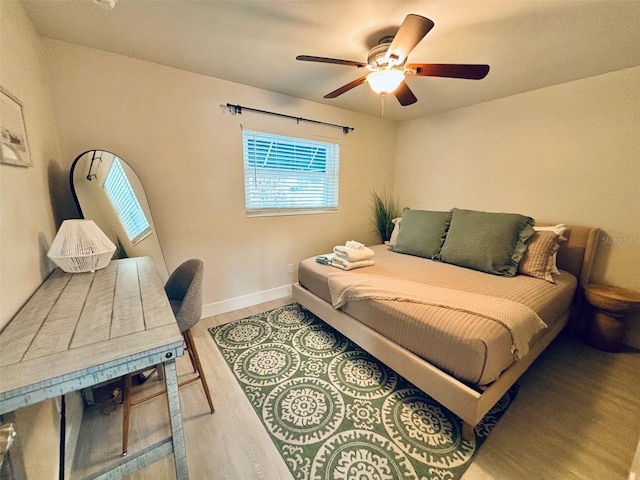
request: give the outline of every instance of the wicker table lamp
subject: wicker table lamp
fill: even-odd
[[[60,227],[47,255],[55,263],[64,271],[68,273],[93,272],[108,265],[116,249],[114,244],[92,220],[65,220]]]

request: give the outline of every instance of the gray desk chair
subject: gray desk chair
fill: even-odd
[[[196,376],[179,383],[178,387],[200,380],[212,414],[215,412],[214,406],[192,335],[191,329],[200,319],[202,312],[202,293],[203,263],[200,259],[190,259],[181,264],[170,276],[165,286],[165,291],[168,297],[180,331],[184,336],[185,348],[189,355]],[[125,376],[123,396],[124,400],[123,425],[123,455],[127,454],[131,407],[158,396],[164,394],[165,390],[160,391],[140,399],[132,400],[131,395],[132,378],[136,373],[135,372]]]

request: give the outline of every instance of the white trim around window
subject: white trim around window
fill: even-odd
[[[336,212],[338,207],[339,187],[339,168],[340,144],[334,141],[319,140],[281,135],[242,128],[245,198],[246,216],[283,215]]]

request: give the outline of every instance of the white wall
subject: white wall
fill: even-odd
[[[371,222],[370,191],[391,189],[396,141],[396,124],[381,118],[363,115],[254,88],[54,40],[46,39],[45,43],[56,121],[63,158],[69,162],[83,150],[101,148],[116,153],[132,166],[144,184],[169,271],[189,257],[200,257],[205,263],[204,300],[208,314],[237,306],[237,301],[254,301],[274,290],[279,294],[290,285],[292,278],[288,273],[288,264],[331,249],[349,239],[357,239],[369,244],[377,242]],[[280,131],[294,135],[298,132],[337,137],[341,143],[340,204],[337,214],[247,218],[244,210],[241,124]],[[354,127],[355,131],[344,136],[342,130],[247,112],[235,116],[220,105],[235,104]]]
[[[73,211],[70,205],[71,197],[66,190],[68,171],[61,163],[56,136],[56,130],[46,70],[43,60],[41,40],[20,4],[14,1],[1,0],[0,5],[0,84],[22,102],[33,167],[25,168],[0,164],[0,329],[10,321],[13,316],[38,287],[53,268],[46,255],[59,223]],[[23,474],[30,478],[58,478],[58,413],[55,402],[51,400],[18,410],[13,418],[16,424],[17,437],[11,451],[12,460],[19,465],[24,459]],[[68,424],[68,460],[72,459],[82,411],[79,394],[71,397],[67,406]]]
[[[524,213],[542,221],[560,222],[599,227],[602,233],[595,264],[594,281],[640,290],[640,66],[629,69],[530,92],[471,107],[401,123],[399,127],[395,188],[402,205],[415,208],[446,209],[453,207]],[[640,347],[640,318],[630,321],[626,343]]]
[[[22,102],[29,148],[31,152],[33,167],[25,168],[0,164],[0,189],[2,201],[0,205],[0,315],[0,327],[7,323],[53,268],[45,255],[55,234],[56,227],[50,199],[49,170],[58,167],[59,155],[52,106],[48,86],[46,70],[42,62],[40,39],[21,6],[15,2],[1,2],[1,85]]]

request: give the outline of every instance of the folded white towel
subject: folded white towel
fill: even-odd
[[[331,261],[331,266],[345,270],[350,270],[358,268],[370,266],[374,265],[373,259],[370,259],[352,262],[336,256]]]
[[[332,254],[326,254],[317,256],[316,258],[316,262],[326,265],[330,265],[333,258],[335,258],[335,254],[331,253]]]
[[[345,259],[349,261],[358,261],[371,259],[374,255],[374,251],[366,247],[359,249],[355,249],[344,246],[335,246],[334,251],[335,255],[341,258]]]
[[[365,248],[365,245],[359,242],[352,240],[348,240],[345,245],[346,247],[360,250]]]

